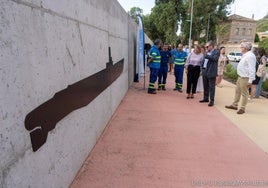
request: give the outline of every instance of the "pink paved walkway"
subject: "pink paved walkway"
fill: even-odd
[[[203,187],[244,187],[268,187],[268,156],[260,149],[233,124],[214,107],[208,107],[207,104],[201,104],[198,102],[202,97],[201,92],[193,99],[186,99],[185,92],[181,94],[172,90],[174,83],[174,75],[169,75],[167,91],[159,91],[157,95],[149,95],[142,88],[144,83],[134,83],[125,96],[106,129],[81,169],[70,188],[174,188]],[[226,185],[233,183],[233,185],[228,186]]]

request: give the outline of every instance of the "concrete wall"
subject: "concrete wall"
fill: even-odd
[[[136,26],[116,0],[14,0],[0,0],[0,114],[0,187],[9,188],[21,187],[36,188],[53,188],[68,187],[99,137],[133,80],[134,76],[134,69],[136,37]],[[37,151],[33,153],[29,132],[24,126],[24,121],[27,114],[38,106],[52,98],[54,94],[64,89],[68,86],[97,72],[104,69],[109,59],[107,47],[111,47],[111,55],[114,63],[123,58],[125,59],[123,72],[117,80],[88,105],[72,112],[61,120],[53,130],[49,132],[46,143]]]

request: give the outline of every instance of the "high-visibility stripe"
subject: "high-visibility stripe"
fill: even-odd
[[[184,65],[185,63],[186,62],[176,63],[174,62],[175,65]]]
[[[149,83],[149,87],[150,89],[154,89],[154,83]]]
[[[176,88],[181,89],[182,88],[182,84],[178,83],[176,83]]]
[[[184,62],[185,60],[185,58],[175,58],[175,61]]]
[[[153,57],[155,56],[149,56],[155,59],[151,62],[157,63],[161,63],[161,56],[157,56]]]
[[[174,63],[174,64],[179,65],[184,65],[185,63],[185,59],[183,58],[175,58]]]

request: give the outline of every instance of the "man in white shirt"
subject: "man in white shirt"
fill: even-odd
[[[255,78],[256,70],[256,59],[255,55],[251,52],[252,44],[249,42],[242,42],[241,45],[242,58],[238,64],[237,69],[238,79],[236,84],[235,97],[233,102],[232,105],[226,106],[225,107],[229,109],[237,110],[238,109],[238,105],[241,95],[242,95],[241,107],[240,108],[237,112],[237,114],[241,114],[245,113],[245,110],[248,99],[249,94],[248,91],[248,87],[250,87],[252,83],[252,82]]]

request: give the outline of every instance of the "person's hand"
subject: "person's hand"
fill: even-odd
[[[151,57],[149,60],[148,58],[147,65],[148,67],[149,65],[152,60]]]

